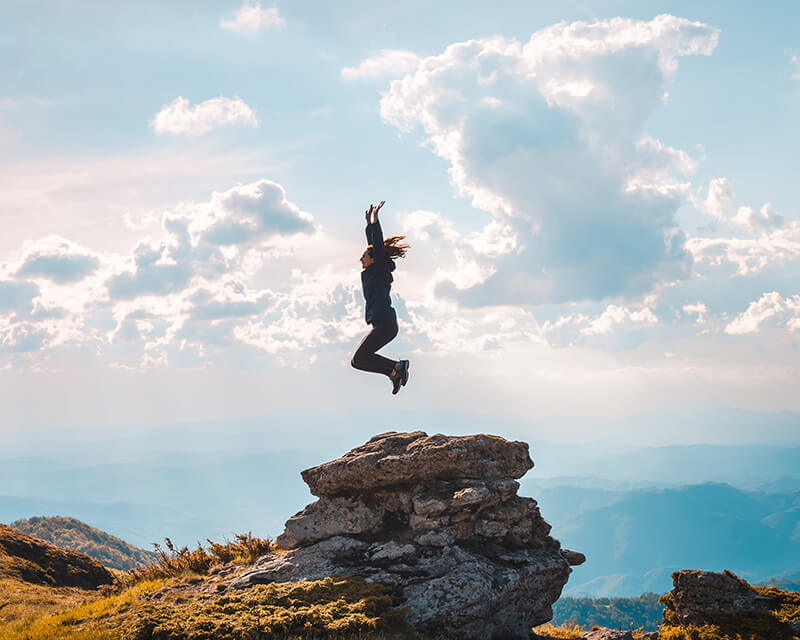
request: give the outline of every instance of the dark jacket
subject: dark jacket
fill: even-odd
[[[366,225],[366,235],[368,243],[372,246],[372,256],[375,262],[361,272],[363,292],[366,302],[365,319],[368,324],[387,321],[396,320],[396,314],[391,304],[390,292],[393,279],[391,272],[395,269],[395,262],[386,255],[383,236],[379,221]]]

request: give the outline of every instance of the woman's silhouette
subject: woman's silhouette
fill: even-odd
[[[373,325],[371,331],[362,341],[353,356],[351,363],[354,368],[364,371],[381,373],[389,377],[392,384],[392,393],[397,394],[401,386],[405,386],[409,376],[409,360],[394,361],[375,353],[395,338],[398,332],[396,313],[391,304],[390,290],[393,279],[392,272],[395,268],[394,258],[404,257],[409,245],[400,243],[406,236],[393,236],[384,240],[378,217],[379,211],[384,204],[383,200],[377,207],[371,205],[366,212],[366,234],[368,246],[360,258],[363,270],[361,276],[364,297],[366,302],[365,317],[367,324]]]

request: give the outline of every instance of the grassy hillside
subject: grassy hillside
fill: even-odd
[[[97,587],[111,584],[115,577],[97,561],[81,553],[62,549],[0,524],[0,639],[9,637],[3,630],[7,625],[20,621],[37,619],[54,611],[79,605],[88,597],[98,597]]]
[[[62,549],[44,541],[32,537],[4,525],[0,525],[0,578],[15,580],[28,583],[61,587],[76,587],[90,589],[113,582],[113,575],[97,561],[82,553]]]
[[[101,562],[104,566],[124,571],[135,567],[154,563],[157,559],[157,554],[133,546],[116,537],[104,532],[74,518],[56,516],[58,517],[34,517],[13,522],[8,526],[39,539],[47,541],[62,548],[81,552]]]

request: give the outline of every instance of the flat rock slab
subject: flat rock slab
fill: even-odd
[[[352,450],[340,458],[306,470],[301,474],[312,494],[320,497],[348,493],[367,492],[386,487],[418,483],[433,479],[464,478],[483,479],[520,478],[533,466],[527,443],[507,440],[497,436],[482,434],[457,437],[438,434],[430,436],[421,431],[407,433],[389,432],[375,436],[365,444]]]

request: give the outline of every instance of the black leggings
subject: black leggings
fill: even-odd
[[[390,376],[397,362],[376,354],[376,352],[395,338],[398,332],[398,327],[396,319],[372,323],[372,330],[364,338],[358,347],[351,361],[351,365],[355,368],[363,371],[379,373]]]

